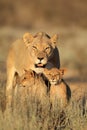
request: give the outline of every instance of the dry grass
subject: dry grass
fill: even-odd
[[[3,114],[1,110],[2,110],[4,106],[2,104],[2,109],[0,109],[0,129],[3,130],[35,130],[33,129],[38,130],[83,130],[84,126],[86,126],[87,120],[87,97],[86,93],[83,93],[82,98],[80,95],[79,98],[74,96],[74,94],[79,93],[78,89],[77,92],[74,93],[74,89],[73,91],[73,95],[71,100],[68,106],[62,111],[61,110],[58,105],[57,107],[56,105],[55,109],[50,108],[50,105],[49,100],[46,99],[44,103],[44,105],[43,107],[39,101],[38,104],[35,100],[31,101],[27,96],[27,98],[23,103],[20,99],[20,98],[16,100],[18,104],[15,105],[14,109],[7,109]],[[1,97],[3,96],[3,92],[0,96]]]
[[[43,108],[40,103],[33,102],[29,102],[28,98],[26,101],[26,106],[28,107],[23,107],[23,104],[21,104],[20,99],[18,104],[15,108],[13,112],[10,109],[2,113],[2,109],[4,111],[5,106],[4,101],[5,103],[5,98],[6,70],[5,63],[8,50],[11,43],[12,42],[17,38],[18,38],[23,35],[23,33],[28,31],[32,33],[34,33],[38,31],[36,30],[18,30],[6,28],[0,30],[0,130],[51,130],[60,130],[64,129],[65,130],[86,130],[87,128],[87,78],[86,80],[87,71],[86,67],[87,63],[87,49],[86,51],[87,45],[86,46],[87,39],[86,41],[87,30],[84,30],[80,28],[67,28],[69,29],[60,28],[52,30],[51,29],[43,29],[43,31],[45,30],[46,31],[47,30],[50,35],[52,31],[52,34],[59,32],[60,36],[59,42],[62,44],[58,44],[59,49],[61,58],[61,66],[67,68],[67,71],[64,78],[69,85],[71,89],[72,93],[72,98],[70,103],[66,109],[65,109],[63,114],[65,119],[58,119],[63,117],[61,116],[60,118],[60,108],[58,107],[55,108],[55,111],[51,109],[50,108],[49,100],[48,102],[46,99],[45,104]],[[63,120],[61,123],[59,121]]]

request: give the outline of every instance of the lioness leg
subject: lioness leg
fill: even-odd
[[[15,71],[14,67],[10,68],[7,68],[7,79],[6,92],[6,100],[7,106],[11,106],[12,98],[12,93],[13,87],[13,83]]]

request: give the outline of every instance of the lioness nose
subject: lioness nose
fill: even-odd
[[[43,57],[40,58],[39,56],[38,58],[40,61],[43,60]]]

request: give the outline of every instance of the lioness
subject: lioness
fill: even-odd
[[[48,62],[52,64],[54,66],[58,68],[60,67],[59,51],[58,50],[56,46],[57,39],[57,35],[54,35],[54,36],[50,38],[51,37],[46,34],[42,32],[38,33],[34,36],[33,36],[29,33],[25,33],[22,38],[16,41],[12,44],[8,54],[7,63],[7,79],[6,94],[7,102],[9,102],[9,97],[11,102],[12,94],[13,82],[15,74],[16,73],[18,73],[20,77],[24,72],[24,69],[30,70],[29,69],[33,70],[37,73],[41,73],[43,70],[43,68],[47,66],[49,69],[49,65]]]
[[[60,69],[54,68],[50,69],[44,68],[44,71],[43,72],[45,76],[49,81],[51,85],[50,88],[50,99],[52,106],[58,105],[58,103],[62,103],[60,104],[61,106],[62,107],[66,106],[71,96],[71,92],[69,87],[65,82],[63,79],[64,72],[65,70],[64,69]]]

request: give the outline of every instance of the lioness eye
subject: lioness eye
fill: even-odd
[[[51,47],[46,47],[45,50],[49,49]]]

